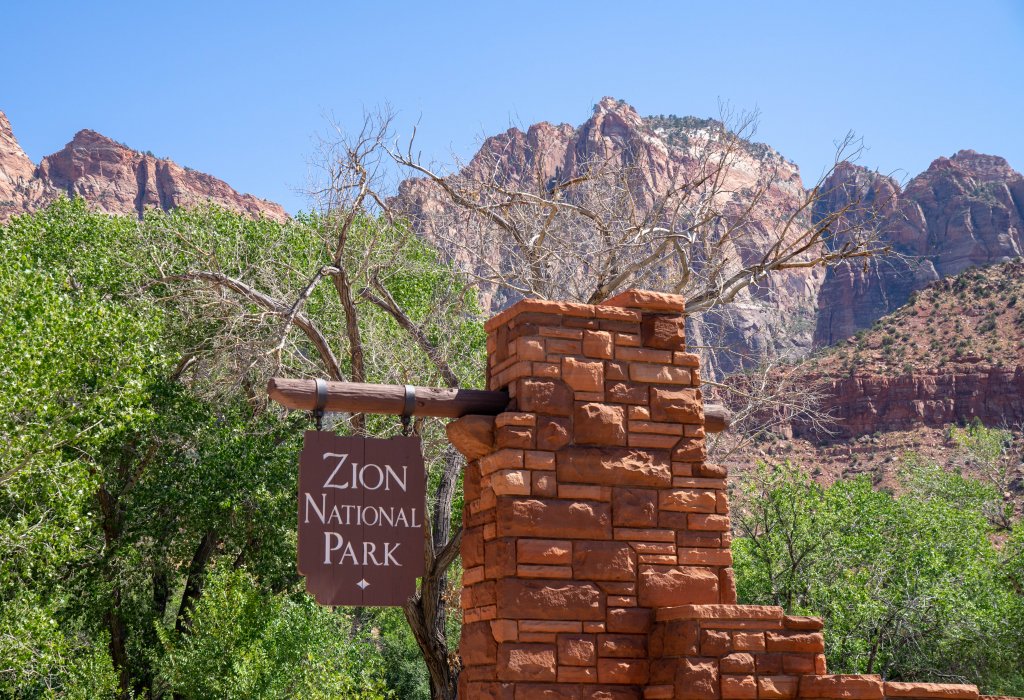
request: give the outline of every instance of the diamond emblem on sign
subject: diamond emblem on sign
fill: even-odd
[[[361,579],[356,585],[360,587],[360,588],[364,590],[370,585],[365,579]]]

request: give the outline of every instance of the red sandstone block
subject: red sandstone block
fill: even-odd
[[[558,671],[558,684],[569,684],[592,683],[597,681],[597,667],[585,667],[559,666]],[[554,695],[549,697],[559,698],[563,697],[567,699],[575,700],[582,697],[582,691],[580,685],[562,685],[559,692],[564,692],[565,696]],[[532,700],[539,697],[545,698],[549,696],[538,696],[530,689],[524,686],[521,693],[516,700]],[[581,693],[577,695],[573,693]]]
[[[568,418],[552,417],[539,417],[536,432],[536,444],[539,450],[555,451],[569,444],[570,440],[571,425]]]
[[[732,562],[732,556],[731,551],[727,550],[696,548],[679,548],[677,551],[677,557],[679,564],[684,565],[711,566],[731,566]]]
[[[720,657],[729,654],[732,650],[731,635],[727,632],[706,629],[702,629],[700,637],[700,655],[707,657]]]
[[[722,533],[716,532],[697,532],[679,531],[677,534],[677,542],[681,547],[694,548],[720,548],[723,546],[722,539]],[[686,527],[685,513],[675,513],[671,515],[680,518],[681,522],[678,527]]]
[[[636,585],[635,581],[600,581],[596,583],[603,592],[610,595],[635,595],[636,591]]]
[[[573,578],[573,569],[569,566],[522,564],[517,566],[516,575],[522,578],[538,578],[561,579],[569,579]]]
[[[519,634],[518,642],[523,643],[530,643],[553,644],[556,642],[556,635],[553,633],[521,632]]]
[[[700,627],[697,621],[669,621],[656,623],[653,628],[649,640],[650,656],[655,659],[687,656],[689,657],[696,656],[698,652]]]
[[[519,469],[523,468],[524,460],[524,452],[520,449],[502,449],[481,458],[479,462],[481,474],[485,476],[497,471],[505,469]]]
[[[604,359],[611,359],[613,356],[613,341],[612,334],[606,331],[585,330],[582,336],[582,346],[583,354],[588,357]]]
[[[728,515],[730,511],[728,498],[726,493],[722,492],[717,493],[716,513],[723,515]]]
[[[721,679],[721,697],[725,700],[755,700],[757,697],[758,686],[756,677],[752,675],[723,675]]]
[[[671,449],[675,444],[678,439],[676,436],[660,434],[640,433],[631,433],[628,434],[627,443],[630,447],[666,449]]]
[[[640,567],[639,594],[639,602],[641,606],[658,608],[696,603],[715,603],[719,597],[717,574],[711,569],[696,567],[676,567],[649,565],[644,565]]]
[[[469,586],[484,580],[484,568],[482,565],[464,569],[463,578],[463,586]]]
[[[645,659],[617,659],[609,658],[603,659],[599,658],[597,665],[599,683],[637,685],[646,684],[649,674],[649,661]]]
[[[674,686],[665,684],[667,685],[649,685],[644,688],[643,695],[644,700],[672,700],[674,697]]]
[[[572,542],[568,540],[530,539],[520,539],[517,543],[517,561],[521,564],[567,565],[571,563],[572,555]]]
[[[624,381],[628,380],[628,366],[624,363],[605,361],[605,377],[606,381],[605,390],[607,392],[608,383],[615,381]]]
[[[824,641],[822,633],[810,632],[782,631],[767,631],[766,636],[767,651],[783,651],[813,653],[824,653]]]
[[[619,634],[610,633],[598,635],[598,657],[621,658],[647,658],[647,636],[642,634]]]
[[[659,384],[687,385],[691,383],[690,371],[680,367],[669,365],[643,364],[631,364],[629,368],[631,381]],[[661,417],[656,413],[652,412],[652,416],[657,420],[668,420],[665,417]]]
[[[546,644],[532,644],[507,642],[498,645],[497,663],[499,680],[510,681],[553,681],[557,679],[556,670],[557,666],[555,645]]]
[[[491,620],[488,624],[490,625],[492,636],[496,642],[515,641],[518,639],[518,626],[516,622],[511,620]]]
[[[546,355],[544,340],[541,338],[528,336],[524,336],[516,339],[513,344],[514,348],[512,351],[518,360],[543,360]]]
[[[496,579],[506,576],[514,575],[516,564],[516,552],[515,541],[510,538],[498,538],[485,542],[485,575],[487,579]]]
[[[506,426],[496,429],[496,446],[500,449],[506,448],[521,449],[532,449],[534,446],[534,432],[530,427],[516,426]]]
[[[672,460],[682,462],[702,462],[706,457],[706,444],[704,439],[696,439],[684,438],[677,443],[672,454]],[[724,475],[715,475],[719,477],[724,477]]]
[[[658,525],[658,491],[649,489],[613,488],[612,505],[613,525],[618,526],[646,528]]]
[[[600,620],[605,619],[605,607],[603,594],[594,584],[572,581],[504,578],[496,582],[497,607],[501,612],[501,616],[510,619],[527,619]]]
[[[637,311],[627,308],[622,308],[628,304],[613,304],[611,299],[595,307],[595,316],[599,319],[604,319],[620,321],[628,321],[634,323],[640,322],[641,314]]]
[[[615,542],[585,541],[577,541],[574,546],[573,559],[573,572],[578,579],[585,580],[618,581],[635,581],[637,570],[637,556],[629,545]]]
[[[616,332],[614,339],[616,347],[640,347],[642,344],[641,338],[639,333],[623,332]]]
[[[482,528],[479,527],[465,528],[460,545],[460,550],[463,566],[467,568],[484,564],[484,544]]]
[[[645,406],[633,405],[628,406],[627,415],[628,419],[631,421],[649,420],[650,416],[649,408]]]
[[[598,633],[606,631],[606,624],[603,622],[583,621],[583,631],[586,633]]]
[[[791,676],[760,676],[758,679],[758,697],[763,700],[790,700],[796,697],[799,685],[797,677]]]
[[[644,345],[669,351],[680,351],[685,349],[685,317],[680,314],[665,315],[655,314],[645,314],[641,323],[641,334]],[[666,362],[671,362],[671,352]]]
[[[971,685],[923,683],[884,682],[884,694],[886,698],[939,698],[943,700],[977,700],[979,693],[977,686]]]
[[[615,595],[609,595],[607,599],[607,603],[609,606],[628,607],[635,607],[637,604],[637,600],[635,596]]]
[[[595,635],[573,634],[559,634],[557,639],[558,661],[559,665],[572,666],[592,666],[596,664],[597,657],[596,648],[596,639]]]
[[[715,700],[720,697],[720,689],[719,672],[716,659],[683,658],[676,664],[675,685],[675,699],[680,700]]]
[[[825,654],[816,654],[815,657],[815,673],[818,675],[827,675],[827,660]]]
[[[612,487],[608,486],[577,484],[564,484],[559,486],[557,492],[560,499],[578,500],[612,501]]]
[[[677,423],[658,422],[647,420],[629,420],[628,424],[628,428],[631,433],[648,433],[669,436],[681,436],[683,431],[682,425]],[[634,410],[649,412],[645,407],[630,407],[630,413]],[[673,448],[674,446],[677,441],[673,441]]]
[[[639,564],[652,564],[675,565],[680,563],[678,557],[675,555],[653,554],[643,554],[639,556]]]
[[[675,534],[672,530],[658,529],[621,528],[617,527],[614,530],[614,539],[622,541],[653,542],[675,542]]]
[[[664,555],[669,554],[675,555],[676,549],[671,543],[655,542],[631,542],[630,544],[638,554],[660,554]]]
[[[755,657],[756,671],[759,675],[769,676],[782,674],[783,670],[783,660],[784,654],[776,652],[774,653],[768,653],[760,654]]]
[[[496,662],[498,646],[494,639],[488,622],[473,622],[462,626],[460,648],[462,652],[462,657],[465,664],[470,665],[492,664]]]
[[[620,346],[615,349],[615,359],[620,361],[631,362],[642,362],[656,364],[672,364],[672,352],[670,351],[648,348],[638,347]]]
[[[738,632],[733,635],[733,645],[736,650],[740,651],[763,652],[766,647],[764,633],[742,632]]]
[[[557,483],[553,472],[535,471],[531,471],[531,494],[538,497],[547,498],[552,498],[557,496]]]
[[[687,438],[705,438],[705,428],[701,425],[686,424],[684,427],[684,436]]]
[[[696,369],[699,367],[700,362],[700,358],[698,354],[676,351],[673,355],[673,364]]]
[[[651,387],[651,402],[650,406],[652,419],[656,421],[673,422],[684,424],[702,424],[704,419],[702,397],[700,390],[688,388],[671,389],[656,387]],[[681,374],[685,374],[686,382],[674,382],[689,384],[689,371],[672,367]]]
[[[604,362],[583,359],[569,356],[562,358],[562,380],[575,391],[594,392],[602,391],[604,383]],[[550,344],[560,341],[549,341]]]
[[[714,513],[717,505],[717,493],[712,490],[686,489],[673,489],[659,491],[659,508],[664,511],[669,511],[703,513]]]
[[[798,675],[815,673],[815,654],[801,654],[791,653],[783,655],[783,671],[788,674]]]
[[[557,326],[546,325],[539,328],[540,334],[545,337],[573,340],[581,340],[583,332],[581,329],[573,328],[568,328]]]
[[[582,344],[580,340],[557,338],[549,338],[546,343],[548,353],[547,358],[550,362],[553,356],[578,356],[582,354]],[[565,367],[563,364],[563,378],[565,373]]]
[[[737,604],[737,594],[733,567],[727,567],[719,570],[719,576],[721,596],[721,602],[725,604]]]
[[[642,405],[647,404],[649,395],[647,386],[623,381],[607,381],[605,384],[605,395],[607,401],[617,403],[637,405]]]
[[[877,676],[849,675],[836,675],[826,676],[806,675],[800,677],[799,686],[799,694],[801,698],[823,698],[849,700],[881,700],[884,696],[883,681]]]
[[[783,619],[784,628],[795,630],[805,630],[818,631],[822,630],[824,625],[822,619],[817,617],[785,615]]]
[[[531,366],[531,372],[533,376],[540,378],[560,379],[561,375],[561,367],[560,363],[539,362],[533,362]]]
[[[605,540],[611,539],[610,503],[583,501],[578,502],[547,499],[524,499],[504,497],[497,504],[498,537],[575,538]]]
[[[714,489],[724,490],[727,484],[725,479],[717,479],[679,476],[674,476],[671,484],[675,487],[691,488]]]
[[[524,466],[528,469],[542,471],[555,471],[555,453],[548,451],[531,450],[524,453]]]
[[[517,623],[520,632],[568,633],[579,633],[582,628],[582,623],[578,621],[562,620],[521,620]]]
[[[756,630],[761,631],[782,629],[781,622],[776,620],[706,620],[702,623],[705,628],[737,631],[738,630]]]
[[[574,442],[579,445],[626,445],[627,441],[625,412],[623,407],[604,403],[584,403],[576,402],[574,412],[574,421],[575,427]]]
[[[783,609],[777,606],[743,605],[701,604],[703,605],[679,605],[658,611],[658,620],[686,619],[693,620],[717,620],[721,619],[740,620],[772,620],[781,621],[783,614]]]
[[[520,380],[516,399],[519,409],[524,412],[548,415],[567,416],[571,415],[574,401],[572,389],[563,381],[548,379],[538,379],[529,378]]]
[[[642,309],[648,311],[660,311],[681,313],[685,308],[685,298],[679,295],[645,290],[629,289],[618,294],[604,301],[603,306],[623,307],[629,309]]]
[[[614,633],[631,633],[646,634],[650,629],[653,618],[651,610],[644,608],[619,608],[609,607],[607,611],[607,631]]]
[[[726,478],[728,475],[728,471],[726,467],[722,465],[705,462],[701,463],[696,475],[703,477],[714,478]],[[694,438],[695,440],[699,440],[701,438]]]
[[[690,514],[688,517],[688,526],[690,530],[705,531],[729,531],[730,524],[728,516],[705,514]]]
[[[722,657],[720,661],[720,668],[722,673],[737,674],[752,674],[755,670],[754,658],[751,654],[747,653],[734,652]]]
[[[507,411],[499,414],[495,418],[495,427],[498,428],[509,426],[526,427],[532,427],[536,425],[536,417],[533,413],[528,413]]]
[[[570,448],[557,452],[556,458],[559,483],[603,484],[613,486],[668,486],[672,480],[667,451],[624,448]]]
[[[531,495],[532,481],[530,471],[525,469],[517,470],[499,470],[488,477],[491,489],[496,496],[527,496]]]

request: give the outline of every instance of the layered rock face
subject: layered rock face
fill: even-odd
[[[971,266],[983,266],[1006,261],[1024,254],[1024,176],[1010,168],[1005,159],[964,150],[949,158],[939,158],[902,190],[894,180],[849,164],[839,169],[825,186],[829,194],[816,213],[819,218],[829,211],[839,211],[843,205],[858,197],[866,201],[886,201],[885,214],[877,223],[882,239],[891,245],[895,255],[868,261],[843,263],[828,271],[818,299],[818,315],[814,337],[815,346],[822,347],[843,340],[906,303],[912,293],[941,277],[954,275]]]
[[[82,130],[60,151],[44,158],[38,167],[34,166],[17,143],[6,116],[0,113],[0,222],[13,214],[37,210],[62,195],[83,197],[96,209],[113,214],[142,216],[146,209],[155,208],[167,211],[180,207],[188,207],[208,202],[252,216],[261,216],[280,221],[287,219],[287,213],[277,204],[238,192],[219,179],[178,165],[172,161],[140,153],[91,130]]]
[[[606,96],[595,107],[592,117],[578,127],[538,123],[523,131],[515,128],[486,140],[474,158],[460,171],[460,177],[474,180],[491,177],[511,186],[534,180],[560,182],[581,176],[589,163],[606,162],[627,166],[636,174],[636,202],[648,208],[673,184],[672,174],[695,169],[707,139],[709,121],[689,118],[663,117],[642,118],[630,105]],[[757,356],[764,350],[802,353],[810,347],[817,292],[825,273],[816,269],[800,269],[778,274],[740,294],[736,303],[720,315],[704,317],[702,325],[691,329],[699,344],[726,345],[735,349],[737,354],[721,353],[715,370],[729,371],[740,364],[739,357]],[[739,209],[747,203],[742,193],[754,190],[760,176],[773,170],[774,183],[749,222],[727,246],[730,259],[750,264],[772,244],[778,223],[797,210],[805,196],[798,168],[767,146],[750,143],[747,152],[740,153],[722,188]],[[404,210],[419,232],[436,241],[435,226],[459,227],[460,211],[438,187],[423,178],[403,181],[394,203]],[[486,294],[484,302],[495,312],[518,300],[515,295]],[[457,248],[449,253],[466,268],[473,268],[472,256]],[[491,266],[501,265],[501,252],[496,247],[482,253]]]
[[[575,700],[793,700],[803,698],[846,700],[924,699],[979,700],[978,689],[969,685],[886,683],[878,676],[828,675],[821,619],[786,615],[781,607],[738,605],[731,564],[729,507],[724,468],[705,462],[705,421],[698,356],[686,352],[682,297],[633,290],[596,305],[523,300],[488,322],[488,388],[507,390],[511,405],[498,416],[466,416],[448,425],[449,440],[466,455],[464,532],[461,544],[463,565],[460,697],[466,700],[531,700],[536,697]]]

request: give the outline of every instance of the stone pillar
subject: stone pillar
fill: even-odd
[[[631,290],[599,306],[525,300],[488,322],[488,388],[508,390],[511,401],[508,411],[493,418],[474,415],[450,424],[451,441],[471,458],[465,477],[465,531],[462,544],[464,572],[461,697],[515,699],[541,697],[639,699],[650,674],[648,640],[657,607],[735,602],[724,469],[706,464],[698,356],[686,352],[682,297]]]
[[[731,563],[725,469],[705,462],[703,405],[697,356],[686,352],[682,297],[633,290],[597,306],[525,300],[488,322],[488,388],[509,391],[509,410],[496,416],[467,416],[448,424],[449,439],[466,456],[464,524],[460,700],[904,700],[980,700],[976,686],[885,682],[878,676],[827,675],[821,619],[785,615],[781,607],[737,605]]]

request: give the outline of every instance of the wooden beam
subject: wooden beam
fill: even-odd
[[[413,415],[452,418],[473,414],[495,415],[505,410],[510,400],[506,392],[465,389],[449,389],[425,387],[415,387],[415,401]],[[365,413],[402,415],[405,403],[405,390],[403,385],[386,385],[346,382],[327,382],[327,398],[325,410],[329,412]],[[271,399],[287,408],[312,411],[316,403],[316,385],[314,380],[271,378],[268,384],[268,392]]]
[[[415,387],[414,416],[456,418],[466,415],[495,415],[505,410],[510,402],[507,392],[464,389],[446,389],[427,387]],[[365,413],[401,415],[405,404],[405,390],[403,385],[386,385],[345,382],[327,382],[327,397],[325,410],[330,412]],[[268,393],[271,399],[287,408],[312,411],[316,404],[316,380],[273,378],[268,382]],[[722,406],[710,404],[705,406],[705,431],[711,433],[722,432],[729,427],[730,413]]]

